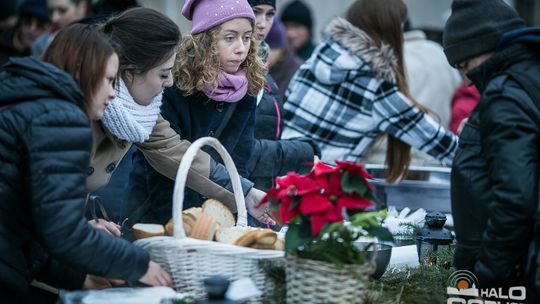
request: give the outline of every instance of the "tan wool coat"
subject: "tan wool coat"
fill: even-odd
[[[149,163],[155,170],[173,180],[175,179],[178,167],[183,156],[191,144],[189,141],[181,139],[179,135],[172,129],[167,121],[160,115],[148,140],[143,143],[136,143],[137,148],[142,152]],[[87,171],[88,175],[86,182],[87,191],[93,191],[107,184],[117,165],[128,151],[133,143],[117,139],[105,129],[100,121],[95,121],[91,123],[93,143],[90,166]],[[186,184],[189,188],[207,197],[218,199],[227,205],[231,210],[236,211],[233,194],[225,188],[210,180],[210,155],[200,150],[191,167]]]

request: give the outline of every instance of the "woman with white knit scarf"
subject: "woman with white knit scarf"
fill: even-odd
[[[101,120],[92,122],[94,146],[87,181],[87,189],[91,192],[108,183],[110,176],[118,163],[134,143],[155,170],[174,180],[179,163],[190,144],[181,138],[160,115],[160,109],[163,89],[173,85],[171,71],[173,67],[180,36],[179,28],[171,19],[156,11],[145,8],[135,8],[126,11],[103,25],[103,32],[119,45],[120,66],[117,87],[117,96],[107,107]],[[190,170],[187,181],[187,187],[205,196],[218,199],[235,211],[234,198],[231,191],[226,188],[228,179],[226,169],[204,152],[199,152]],[[249,213],[263,223],[275,224],[265,207],[256,207],[265,193],[255,188],[249,180],[242,179],[247,208]],[[118,227],[110,225],[105,229],[114,234],[119,234]]]

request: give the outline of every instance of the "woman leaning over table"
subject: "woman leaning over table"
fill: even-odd
[[[105,277],[146,283],[152,285],[171,285],[170,276],[155,263],[150,261],[147,253],[123,240],[106,235],[93,229],[82,215],[82,211],[86,192],[84,186],[92,142],[89,120],[99,120],[108,104],[116,96],[113,87],[118,67],[118,57],[110,40],[91,26],[75,24],[62,29],[43,56],[43,62],[30,57],[13,59],[4,66],[0,78],[0,165],[0,264],[0,297],[3,303],[35,303],[36,299],[30,299],[30,280],[37,279],[58,288],[74,289],[95,286],[98,278],[85,274],[90,273]],[[56,260],[35,260],[36,251],[44,251]]]

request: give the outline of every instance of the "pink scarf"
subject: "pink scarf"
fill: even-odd
[[[246,95],[248,88],[248,83],[245,71],[241,69],[236,72],[237,73],[232,74],[222,71],[218,77],[218,87],[214,89],[209,88],[205,87],[203,90],[206,96],[216,101],[234,103],[239,101]]]

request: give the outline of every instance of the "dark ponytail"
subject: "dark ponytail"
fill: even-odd
[[[120,46],[119,59],[120,57],[120,73],[130,70],[138,74],[142,74],[155,67],[165,62],[177,49],[181,36],[178,26],[168,17],[154,10],[147,8],[138,7],[130,9],[111,19],[102,25],[102,31]]]

